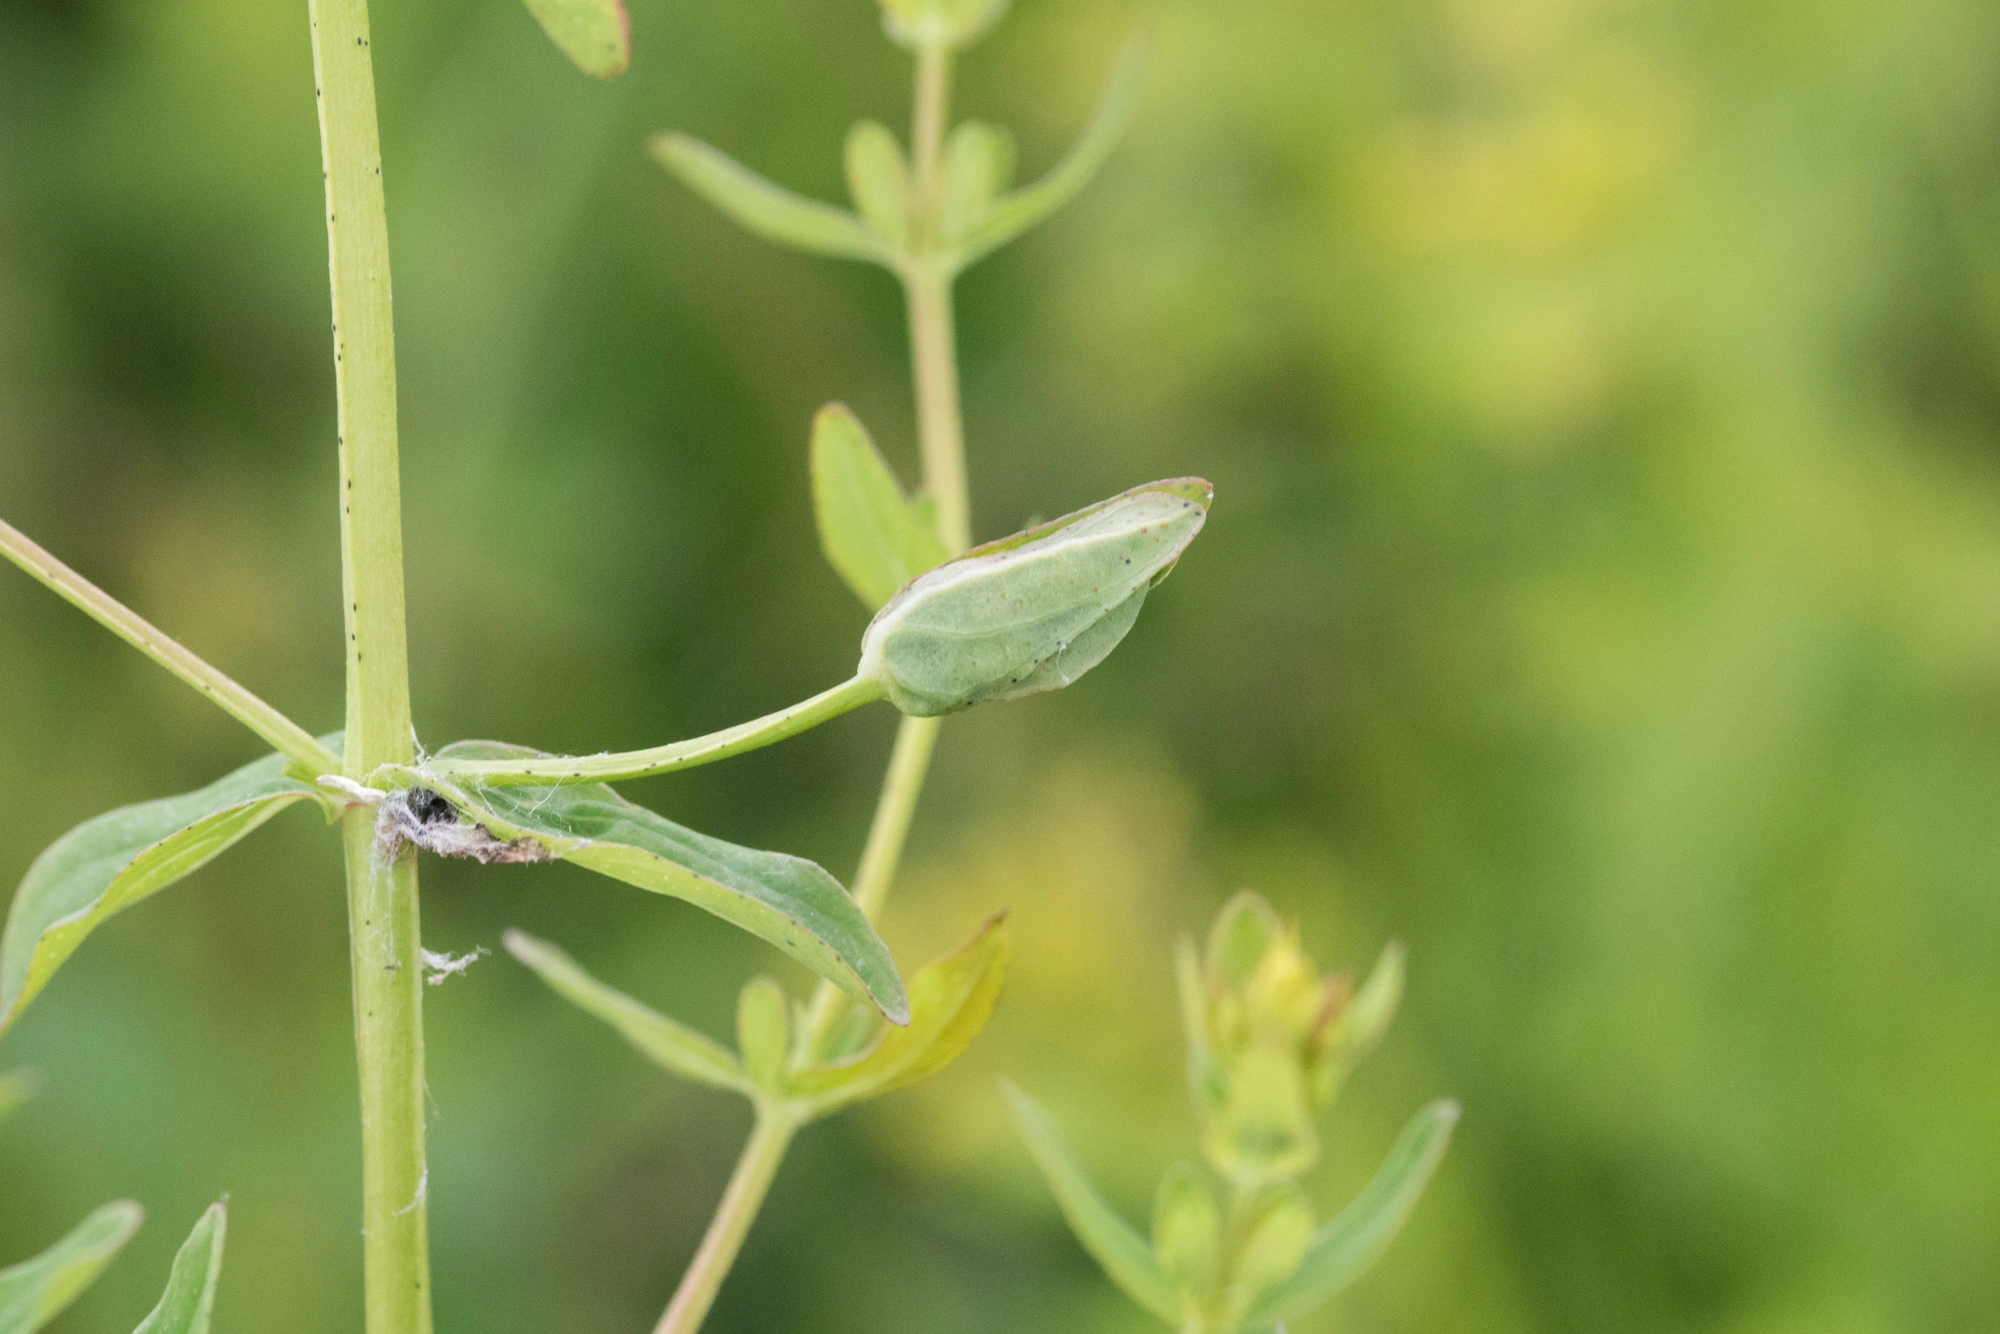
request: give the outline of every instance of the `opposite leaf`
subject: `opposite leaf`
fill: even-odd
[[[590,976],[559,948],[517,930],[509,930],[503,938],[506,949],[519,961],[536,971],[553,990],[590,1014],[612,1025],[644,1054],[669,1071],[695,1082],[748,1095],[757,1092],[734,1054],[720,1044]]]
[[[0,1271],[0,1334],[31,1334],[53,1320],[93,1281],[139,1227],[144,1213],[135,1202],[119,1201],[101,1207],[54,1246],[31,1260]]]
[[[1012,182],[1016,156],[1014,140],[1006,130],[977,121],[967,121],[954,130],[946,150],[945,190],[942,208],[942,233],[947,245],[955,244],[989,217],[994,202]]]
[[[815,863],[786,854],[745,848],[689,830],[625,799],[605,785],[462,787],[437,781],[437,791],[462,817],[505,845],[535,844],[521,859],[557,857],[649,891],[684,899],[768,941],[850,994],[875,1006],[895,1024],[908,1022],[908,1002],[889,950],[838,881]],[[462,742],[439,751],[438,759],[525,759],[541,754],[527,748],[488,742]]]
[[[907,244],[910,218],[910,183],[908,166],[893,134],[885,127],[873,121],[862,121],[852,127],[845,143],[844,162],[850,193],[862,218],[899,250]]]
[[[0,943],[0,1033],[5,1029],[76,948],[103,920],[195,871],[293,802],[318,795],[314,788],[285,775],[286,757],[274,754],[240,769],[201,791],[117,809],[79,825],[43,852],[29,870],[15,896]]]
[[[1135,37],[1121,51],[1092,122],[1070,152],[1038,182],[997,199],[954,245],[953,259],[958,267],[963,268],[1037,224],[1077,196],[1106,161],[1126,127],[1136,103],[1147,43]]]
[[[621,0],[525,0],[528,8],[554,43],[584,72],[603,79],[623,74],[629,66],[631,51],[630,22]]]
[[[1104,659],[1129,631],[1149,589],[1162,580],[1204,525],[1213,490],[1200,479],[1180,479],[1141,486],[1075,514],[978,548],[920,575],[883,606],[864,636],[858,676],[877,683],[902,712],[923,717],[953,712],[986,700],[1004,700],[1067,686]]]
[[[226,1206],[219,1201],[206,1210],[176,1255],[162,1300],[137,1328],[133,1334],[209,1334],[210,1317],[221,1270],[226,1229]]]
[[[788,191],[768,181],[707,144],[682,134],[659,134],[651,142],[652,152],[664,167],[746,229],[781,244],[836,257],[890,263],[894,254],[887,242],[851,213]]]
[[[1011,1083],[1002,1083],[1021,1132],[1078,1240],[1108,1274],[1135,1302],[1170,1324],[1179,1325],[1183,1316],[1182,1299],[1160,1268],[1150,1245],[1099,1196],[1070,1152],[1052,1117]]]
[[[841,1064],[808,1068],[793,1075],[788,1091],[806,1118],[814,1118],[917,1081],[943,1068],[968,1046],[988,1020],[1002,987],[1009,945],[1005,912],[993,917],[965,947],[917,972],[910,985],[911,1023],[905,1028],[887,1028],[871,1048]]]
[[[1347,1208],[1314,1234],[1292,1276],[1264,1293],[1250,1312],[1249,1323],[1255,1328],[1302,1316],[1331,1299],[1363,1273],[1385,1249],[1407,1219],[1444,1154],[1460,1114],[1457,1102],[1439,1099],[1418,1113],[1398,1138],[1374,1178]]]
[[[905,496],[862,424],[844,405],[831,404],[815,417],[811,445],[811,468],[814,503],[823,548],[831,565],[871,610],[878,609],[913,578],[943,562],[949,554],[915,504]]]

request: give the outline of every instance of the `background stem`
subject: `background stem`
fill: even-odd
[[[913,141],[917,211],[913,229],[919,248],[930,252],[903,269],[910,318],[914,382],[925,489],[937,502],[941,541],[954,556],[971,546],[969,503],[951,303],[952,271],[938,253],[944,133],[948,118],[949,51],[940,45],[918,49]],[[740,1158],[723,1201],[655,1334],[694,1334],[709,1311],[797,1127],[761,1111],[758,1123]],[[853,890],[857,905],[872,919],[879,915],[898,867],[938,733],[940,718],[903,717]],[[822,980],[808,1010],[812,1050],[817,1051],[842,1013],[846,998]]]
[[[340,761],[300,726],[103,591],[6,522],[0,520],[0,554],[206,696],[273,747],[310,770],[314,776],[340,771]]]
[[[654,1334],[693,1334],[700,1327],[758,1212],[797,1127],[788,1117],[760,1107],[756,1126],[736,1166],[722,1200],[696,1254]]]
[[[346,775],[358,781],[380,765],[408,763],[414,756],[407,667],[390,269],[366,0],[309,0],[327,206],[337,402],[344,602],[347,643]],[[376,853],[372,813],[362,806],[344,816],[363,1156],[363,1229],[367,1334],[427,1334],[432,1329],[428,1264],[419,906],[414,850],[406,849],[387,862]]]

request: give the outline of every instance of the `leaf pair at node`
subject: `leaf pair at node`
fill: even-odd
[[[0,1334],[31,1334],[53,1321],[93,1282],[140,1226],[144,1213],[135,1202],[117,1201],[99,1208],[61,1240],[36,1257],[0,1271]],[[204,1213],[176,1255],[162,1300],[135,1329],[134,1334],[207,1334],[221,1267],[226,1227],[226,1205],[217,1202]]]
[[[1392,945],[1359,992],[1350,993],[1345,977],[1320,977],[1299,945],[1297,931],[1282,924],[1261,897],[1241,895],[1224,908],[1212,930],[1205,961],[1185,942],[1181,952],[1182,999],[1189,1030],[1189,1072],[1206,1166],[1179,1163],[1164,1175],[1157,1193],[1149,1242],[1097,1194],[1049,1115],[1011,1084],[1006,1090],[1022,1134],[1076,1236],[1112,1279],[1141,1307],[1188,1334],[1260,1333],[1323,1305],[1362,1273],[1394,1239],[1441,1160],[1460,1111],[1449,1099],[1431,1103],[1412,1119],[1369,1184],[1349,1206],[1321,1227],[1297,1179],[1318,1157],[1316,1113],[1330,1102],[1346,1072],[1379,1040],[1394,1012],[1402,982],[1402,953]]]
[[[712,146],[684,134],[664,133],[654,137],[651,150],[664,167],[744,228],[777,243],[815,254],[878,263],[906,276],[925,267],[952,275],[1046,219],[1077,195],[1103,165],[1131,117],[1144,61],[1144,42],[1134,38],[1120,54],[1090,125],[1069,152],[1044,177],[1023,188],[1012,189],[1016,158],[1012,137],[1006,131],[975,121],[958,126],[947,141],[935,197],[927,197],[892,131],[872,121],[855,125],[846,141],[845,164],[853,211],[810,199],[770,182]]]
[[[514,930],[506,935],[506,947],[560,995],[617,1029],[643,1054],[683,1079],[748,1096],[764,1112],[802,1124],[916,1081],[943,1068],[969,1045],[990,1016],[1004,979],[1009,937],[1004,913],[989,921],[966,946],[920,970],[910,981],[908,1024],[897,1026],[874,1022],[866,1010],[851,1009],[828,1022],[804,1007],[790,1005],[782,988],[769,978],[752,979],[739,996],[736,1052],[593,978],[557,947]]]

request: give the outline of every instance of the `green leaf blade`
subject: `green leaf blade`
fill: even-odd
[[[1144,39],[1136,36],[1121,50],[1091,123],[1070,151],[1047,174],[1033,184],[995,200],[984,211],[983,220],[970,227],[958,241],[952,260],[962,269],[1046,219],[1081,192],[1107,160],[1127,126],[1137,102],[1147,45]]]
[[[16,893],[0,943],[0,1033],[5,1030],[88,935],[107,918],[196,871],[292,803],[319,795],[316,789],[286,774],[287,757],[271,754],[196,792],[125,807],[88,820],[52,844],[32,865]]]
[[[1128,1224],[1098,1194],[1071,1153],[1052,1117],[1011,1083],[1002,1084],[1023,1137],[1079,1241],[1120,1288],[1137,1303],[1166,1322],[1178,1326],[1184,1317],[1181,1297],[1161,1269],[1149,1242]]]
[[[36,1257],[0,1271],[0,1334],[31,1334],[55,1319],[98,1275],[136,1231],[143,1219],[143,1210],[132,1201],[117,1201],[99,1208],[51,1248]]]
[[[747,230],[780,244],[833,257],[891,264],[894,256],[885,240],[852,214],[777,186],[710,145],[686,135],[669,133],[656,135],[651,142],[652,154],[667,170]]]
[[[1294,1319],[1324,1304],[1359,1277],[1381,1255],[1407,1220],[1445,1153],[1461,1112],[1457,1103],[1444,1098],[1423,1108],[1398,1136],[1382,1166],[1354,1202],[1313,1235],[1301,1263],[1289,1278],[1264,1293],[1249,1315],[1248,1326],[1259,1329],[1276,1321]]]
[[[630,21],[622,0],[526,0],[527,7],[553,42],[582,71],[594,77],[609,79],[622,74],[629,68],[631,53]]]
[[[757,1092],[734,1054],[708,1037],[660,1013],[591,976],[556,946],[512,929],[502,938],[506,948],[515,958],[536,972],[553,990],[589,1014],[611,1025],[642,1053],[667,1070],[693,1082],[752,1096]]]
[[[908,1022],[908,998],[889,950],[837,880],[816,864],[787,854],[749,849],[698,833],[628,801],[603,784],[580,783],[561,786],[462,786],[436,781],[436,790],[465,818],[502,841],[530,840],[553,856],[649,891],[684,899],[768,941],[853,996],[876,1007],[895,1024]],[[489,742],[464,742],[438,752],[441,759],[523,759],[540,755],[531,749]]]
[[[830,404],[815,417],[811,443],[811,469],[814,503],[823,550],[836,571],[871,611],[882,607],[911,579],[945,561],[949,554],[931,526],[903,491],[861,422],[842,404]]]
[[[1005,912],[990,919],[966,946],[917,972],[909,986],[911,1020],[907,1027],[886,1029],[875,1044],[851,1060],[802,1070],[791,1076],[789,1091],[807,1119],[817,1119],[839,1109],[911,1084],[941,1070],[967,1048],[989,1019],[1003,985],[1010,943]]]
[[[177,1253],[170,1272],[168,1284],[158,1305],[139,1325],[133,1334],[209,1334],[211,1314],[222,1266],[227,1220],[225,1203],[217,1202],[205,1211]]]

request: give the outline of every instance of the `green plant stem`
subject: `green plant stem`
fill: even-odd
[[[407,764],[413,757],[406,642],[390,269],[366,0],[308,0],[326,189],[337,403],[347,681],[346,777],[357,781],[384,764]],[[428,1334],[432,1327],[427,1235],[420,917],[414,849],[405,848],[386,861],[376,851],[372,810],[357,805],[344,816],[363,1159],[363,1221],[366,1334]]]
[[[300,726],[103,591],[6,522],[0,520],[0,554],[207,697],[274,748],[310,770],[312,776],[339,772],[342,762]]]
[[[693,1334],[701,1325],[762,1204],[797,1126],[783,1113],[760,1105],[755,1128],[733,1171],[725,1194],[696,1254],[653,1334]]]
[[[384,776],[418,784],[428,775],[443,779],[501,785],[560,785],[572,783],[621,781],[705,764],[778,742],[884,696],[883,688],[873,681],[857,677],[798,704],[712,734],[643,750],[581,757],[560,756],[523,760],[474,761],[437,759],[413,768],[398,765],[384,772]]]
[[[913,129],[914,190],[917,206],[913,229],[917,252],[901,270],[907,297],[922,460],[926,489],[937,500],[939,537],[952,555],[960,554],[972,544],[951,292],[953,268],[943,253],[941,231],[944,185],[943,143],[948,116],[950,50],[941,44],[929,44],[918,49]]]
[[[935,717],[905,717],[900,724],[888,770],[852,891],[858,907],[872,920],[879,916],[896,873],[942,720]],[[807,1021],[811,1051],[820,1052],[846,1007],[847,995],[824,981],[816,989],[809,1008]]]
[[[941,540],[954,556],[971,546],[969,503],[950,296],[951,270],[943,257],[916,258],[901,270],[908,294],[917,411],[925,488],[937,500]],[[695,1334],[736,1257],[797,1127],[760,1110],[758,1123],[740,1158],[723,1201],[655,1334]],[[903,717],[853,890],[858,906],[872,919],[880,913],[896,873],[936,741],[940,718]],[[942,151],[948,114],[949,51],[941,46],[926,46],[918,51],[913,140],[916,188],[920,202],[917,235],[935,253],[942,199]],[[823,981],[813,995],[808,1020],[814,1050],[822,1045],[845,1004],[842,993]]]

